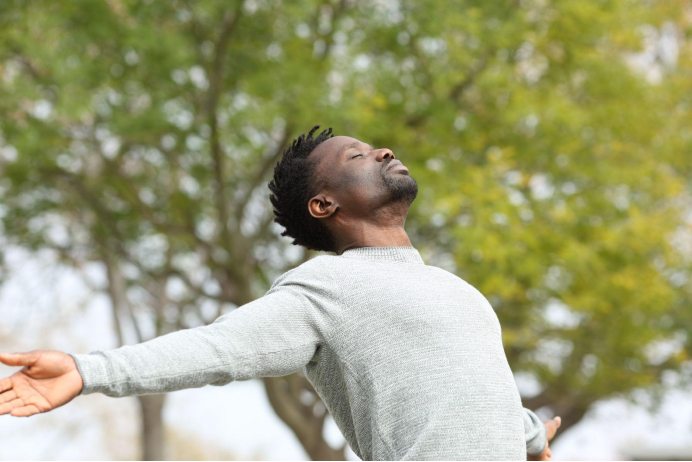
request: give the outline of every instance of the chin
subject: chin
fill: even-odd
[[[417,182],[406,172],[393,172],[393,175],[386,175],[385,183],[392,202],[406,202],[409,204],[413,202],[417,196],[418,190]]]

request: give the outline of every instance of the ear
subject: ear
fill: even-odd
[[[330,198],[322,194],[315,196],[309,201],[308,206],[309,213],[314,217],[319,219],[324,218],[331,216],[335,212],[338,207]]]

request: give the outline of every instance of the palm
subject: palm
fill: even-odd
[[[50,395],[50,389],[42,384],[41,381],[33,379],[27,376],[22,372],[18,372],[7,378],[11,383],[12,390],[14,390],[13,398],[20,400],[26,405],[32,404],[36,406],[40,412],[46,412],[58,406],[51,404]]]
[[[0,380],[0,415],[10,413],[14,416],[28,416],[38,413],[50,411],[65,404],[78,395],[81,390],[83,383],[75,364],[70,356],[57,351],[40,351],[11,355],[0,355],[0,359],[3,363],[14,366],[26,366],[8,378]]]

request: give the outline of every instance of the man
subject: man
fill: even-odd
[[[318,256],[280,276],[264,296],[220,317],[208,326],[179,331],[136,345],[105,351],[68,355],[52,350],[0,355],[2,363],[25,368],[0,382],[0,414],[27,416],[57,408],[80,394],[99,392],[114,397],[166,392],[261,377],[287,375],[303,369],[355,453],[364,460],[525,460],[527,455],[539,460],[550,460],[548,443],[559,425],[559,418],[542,423],[532,411],[524,409],[503,349],[499,320],[483,295],[453,273],[425,264],[404,230],[405,218],[418,190],[417,183],[389,149],[376,149],[351,137],[333,137],[331,128],[313,138],[317,125],[286,148],[269,185],[276,221],[295,245],[336,254]]]

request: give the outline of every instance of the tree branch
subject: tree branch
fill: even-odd
[[[242,12],[242,2],[238,2],[238,5],[234,13],[228,12],[224,17],[220,34],[215,47],[215,53],[209,77],[209,87],[206,106],[207,118],[211,130],[210,137],[210,147],[214,165],[216,205],[221,227],[221,237],[227,249],[232,252],[232,239],[228,227],[227,203],[224,185],[224,162],[219,137],[217,110],[220,94],[222,90],[223,70],[225,55],[230,38],[237,25]]]
[[[490,57],[495,52],[495,48],[489,48],[473,67],[470,68],[465,78],[456,84],[449,92],[449,99],[458,104],[460,98],[464,91],[472,85],[477,77],[487,65]]]
[[[239,227],[245,215],[245,208],[255,190],[265,178],[267,174],[276,164],[293,133],[293,126],[289,123],[274,153],[273,153],[265,159],[257,172],[251,182],[244,197],[237,205],[235,217],[237,223]]]
[[[106,267],[108,280],[107,291],[111,300],[112,308],[113,322],[119,347],[125,345],[124,337],[119,315],[121,308],[122,286],[115,273],[117,271],[113,262],[105,253],[102,258]]]
[[[173,275],[181,279],[184,284],[191,290],[198,295],[214,300],[222,302],[233,303],[235,302],[231,298],[225,297],[222,295],[214,295],[210,294],[205,291],[200,287],[194,284],[185,273],[174,268],[170,267],[167,270],[168,275]]]
[[[522,406],[532,410],[538,409],[546,405],[550,405],[550,400],[544,391],[536,396],[529,398],[522,398]]]
[[[314,413],[315,405],[321,400],[310,383],[300,373],[295,373],[288,376],[280,377],[262,377],[270,403],[279,417],[287,424],[297,437],[312,460],[345,460],[344,450],[345,446],[339,449],[332,449],[322,437],[324,422],[327,414],[326,409],[320,416]],[[300,400],[300,394],[306,390],[310,391],[318,400],[307,405]]]
[[[319,57],[320,61],[324,61],[329,55],[332,49],[334,41],[333,37],[336,27],[335,27],[338,20],[347,9],[355,4],[355,2],[351,2],[347,0],[340,0],[338,6],[333,11],[331,19],[332,26],[330,32],[322,37],[325,43],[325,48],[321,56]],[[326,5],[332,7],[331,3],[328,0],[318,7],[312,21],[314,30],[317,32],[319,28],[319,19],[321,7]]]

